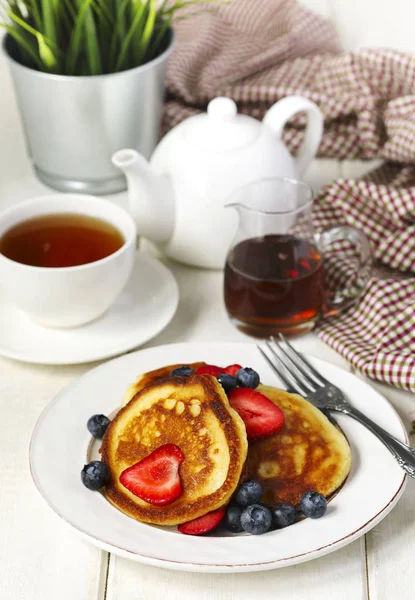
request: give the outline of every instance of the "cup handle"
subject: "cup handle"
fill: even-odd
[[[317,153],[323,132],[324,122],[324,118],[320,110],[316,104],[310,100],[301,96],[289,96],[280,100],[272,106],[264,116],[263,123],[273,131],[277,138],[281,139],[284,127],[288,120],[296,114],[300,112],[305,112],[307,116],[307,124],[304,141],[299,151],[297,156],[294,160],[296,165],[297,173],[299,176],[303,173]]]
[[[326,304],[323,310],[323,317],[336,315],[352,306],[358,301],[365,289],[370,277],[372,268],[372,254],[369,240],[363,232],[353,226],[345,225],[329,227],[316,235],[316,240],[319,248],[322,253],[326,252],[331,244],[340,241],[347,241],[353,244],[358,250],[358,262],[356,270],[356,276],[352,285],[326,296]]]

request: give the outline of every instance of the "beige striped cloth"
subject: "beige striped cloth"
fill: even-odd
[[[185,118],[206,110],[207,103],[215,96],[229,96],[237,102],[239,111],[261,119],[270,106],[283,97],[294,94],[303,95],[318,104],[325,118],[325,129],[318,156],[339,159],[381,159],[385,162],[377,170],[358,180],[337,179],[322,190],[315,203],[315,225],[320,229],[331,224],[346,223],[359,227],[370,239],[375,257],[379,264],[405,274],[406,280],[373,277],[359,306],[340,316],[321,323],[317,330],[322,339],[338,351],[365,374],[378,380],[415,392],[415,216],[415,57],[389,49],[368,49],[350,53],[341,53],[333,25],[292,0],[235,0],[227,4],[176,23],[177,41],[168,70],[168,91],[163,122],[164,133]],[[304,120],[298,116],[290,122],[283,139],[294,154],[303,140]],[[188,8],[189,14],[198,9]]]

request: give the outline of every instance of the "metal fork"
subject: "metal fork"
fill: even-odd
[[[306,359],[298,353],[281,333],[280,338],[284,343],[284,347],[271,336],[270,341],[264,341],[272,358],[258,344],[257,346],[263,356],[273,370],[287,387],[304,397],[323,412],[328,411],[340,412],[353,418],[369,429],[388,448],[399,464],[411,477],[415,478],[415,450],[397,439],[382,428],[353,406],[342,391],[318,373]]]

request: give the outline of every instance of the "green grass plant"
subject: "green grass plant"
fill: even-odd
[[[169,44],[173,19],[185,7],[217,1],[214,0],[103,0],[0,0],[0,24],[13,40],[13,56],[25,66],[45,72],[73,76],[98,75],[119,72],[145,64],[163,52]]]

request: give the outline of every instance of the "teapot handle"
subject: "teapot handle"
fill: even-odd
[[[324,122],[324,118],[318,106],[313,102],[301,96],[288,96],[275,103],[264,116],[263,123],[270,128],[277,137],[281,139],[284,127],[288,120],[298,113],[304,111],[307,115],[307,124],[304,141],[295,160],[298,175],[302,174],[316,155],[321,139],[323,132]]]

